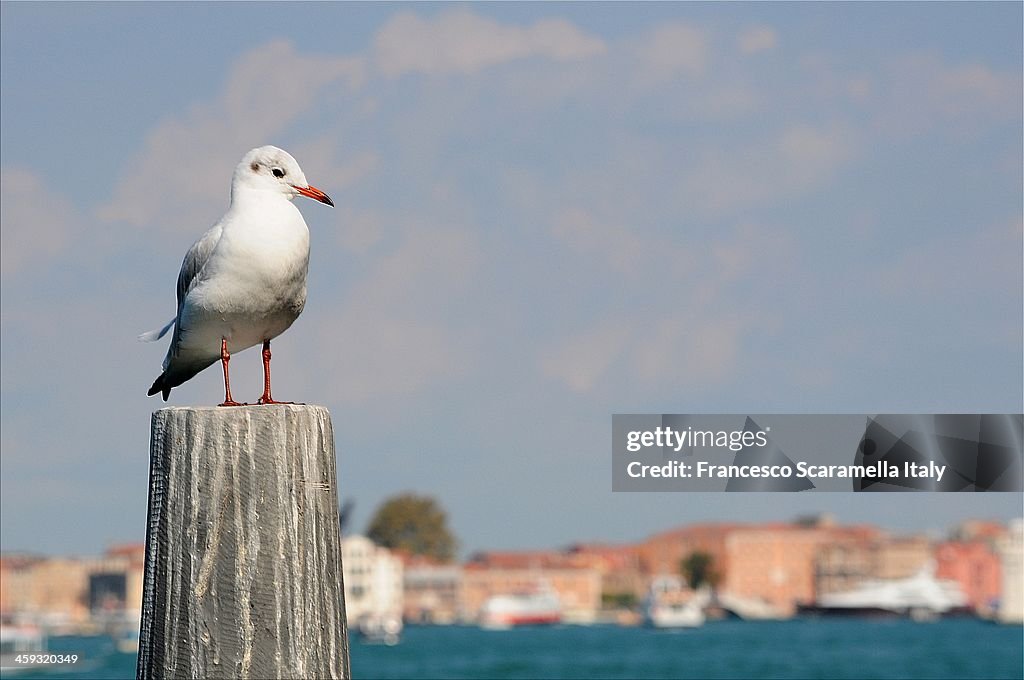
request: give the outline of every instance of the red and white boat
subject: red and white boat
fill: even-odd
[[[480,614],[480,626],[489,629],[507,629],[515,626],[548,625],[560,623],[563,617],[562,605],[556,592],[548,586],[536,592],[496,595],[485,601]]]

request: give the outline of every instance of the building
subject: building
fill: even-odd
[[[601,575],[601,596],[603,608],[629,607],[641,601],[648,589],[650,578],[642,572],[639,551],[635,545],[590,544],[575,544],[567,550],[577,566],[594,568]]]
[[[933,559],[933,548],[928,538],[922,536],[902,537],[892,537],[879,531],[862,527],[841,532],[833,532],[829,540],[821,545],[815,559],[815,597],[853,590],[861,586],[867,580],[907,578],[928,567]]]
[[[138,544],[112,548],[101,557],[81,558],[49,558],[34,556],[4,556],[0,561],[0,612],[4,617],[33,623],[44,627],[52,633],[89,632],[106,623],[137,617],[141,609],[144,554],[144,545]]]
[[[955,581],[967,599],[968,606],[977,613],[985,616],[992,615],[999,603],[1003,587],[1001,566],[999,557],[987,541],[975,540],[971,541],[948,541],[938,544],[935,550],[936,578]]]
[[[564,619],[569,622],[588,623],[595,621],[601,602],[601,575],[596,569],[588,567],[530,567],[524,568],[492,566],[478,562],[470,562],[463,568],[460,598],[461,610],[466,621],[478,621],[484,603],[493,596],[502,595],[535,593],[550,589],[557,593],[561,605]]]
[[[725,574],[729,567],[729,552],[726,545],[726,539],[733,532],[746,525],[731,523],[706,523],[686,526],[657,534],[640,543],[637,548],[640,569],[648,576],[668,574],[679,575],[682,561],[692,553],[697,552],[709,555],[714,569],[721,575]]]
[[[346,613],[349,626],[357,626],[361,619],[388,617],[400,618],[403,611],[403,566],[401,560],[389,550],[378,546],[364,536],[355,535],[342,538],[341,543]]]
[[[10,619],[23,612],[32,608],[32,593],[31,580],[32,567],[45,559],[34,555],[9,554],[0,557],[0,615],[5,619]]]
[[[108,549],[102,558],[92,562],[90,566],[88,596],[89,608],[94,618],[101,616],[120,618],[133,618],[141,615],[145,556],[145,544],[138,543],[114,546]]]
[[[886,538],[873,544],[874,556],[874,578],[885,579],[901,579],[909,577],[928,567],[933,558],[933,547],[931,541],[925,536],[911,536],[907,537]]]
[[[1024,623],[1024,519],[1016,519],[1009,523],[1008,532],[996,541],[996,550],[1000,560],[1002,588],[997,618],[1001,623],[1016,624]]]
[[[967,541],[979,540],[988,542],[992,544],[1007,535],[1008,531],[1007,527],[997,522],[985,520],[967,520],[955,526],[951,532],[950,540]]]
[[[660,574],[679,575],[685,558],[697,552],[708,555],[717,592],[736,612],[745,611],[750,615],[786,617],[793,614],[799,605],[813,603],[819,593],[851,589],[867,578],[904,576],[913,573],[929,555],[928,541],[898,539],[892,540],[877,528],[861,525],[841,526],[829,515],[800,518],[792,523],[741,524],[737,523],[712,523],[687,526],[653,536],[637,546],[641,570],[650,577]]]
[[[408,622],[440,624],[450,624],[462,619],[459,595],[462,581],[462,569],[459,565],[409,561],[404,567],[404,598],[403,619]]]
[[[470,557],[468,564],[472,565],[477,568],[500,569],[546,569],[585,568],[590,566],[590,559],[586,556],[574,555],[562,550],[522,550],[520,551],[485,551],[476,553]]]
[[[89,623],[90,613],[88,602],[89,565],[87,561],[75,558],[41,558],[22,562],[13,568],[6,569],[2,577],[9,582],[10,587],[5,594],[7,599],[3,604],[4,612],[16,619],[33,623],[58,632],[72,631]]]
[[[875,556],[870,542],[854,540],[842,540],[824,544],[819,550],[815,564],[815,597],[854,590],[861,586],[865,581],[872,578],[875,571]]]
[[[764,603],[781,616],[792,616],[798,606],[813,604],[815,597],[815,568],[817,555],[822,546],[834,539],[828,529],[787,525],[767,525],[732,531],[726,539],[727,567],[717,588],[732,598],[743,601]]]
[[[798,605],[812,602],[815,594],[815,568],[817,553],[822,546],[848,534],[857,532],[858,528],[837,527],[827,518],[802,519],[799,523],[737,524],[698,524],[655,535],[639,546],[641,565],[650,577],[662,574],[679,575],[685,558],[695,553],[703,553],[709,557],[714,584],[719,595],[739,608],[749,611],[771,612],[780,617],[792,615]]]

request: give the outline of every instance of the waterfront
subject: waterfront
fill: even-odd
[[[972,619],[956,619],[927,623],[842,619],[799,619],[767,622],[717,621],[698,629],[672,632],[636,628],[563,626],[492,631],[462,626],[438,627],[408,626],[399,645],[391,647],[351,643],[352,674],[356,679],[387,678],[506,678],[871,678],[1022,678],[1024,659],[1021,627],[996,625]],[[134,678],[135,656],[118,653],[109,637],[51,638],[50,652],[78,652],[85,658],[79,666],[58,672],[28,671],[17,676],[38,679]]]

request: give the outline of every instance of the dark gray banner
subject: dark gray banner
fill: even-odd
[[[760,415],[615,414],[612,429],[612,491],[864,491],[1021,492],[1024,486],[1024,414]]]

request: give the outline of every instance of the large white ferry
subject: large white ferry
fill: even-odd
[[[959,585],[953,581],[935,579],[933,565],[928,565],[917,573],[904,579],[869,580],[857,588],[849,591],[827,594],[820,597],[816,606],[803,608],[804,612],[827,614],[908,616],[915,619],[926,620],[965,609],[968,601]]]

